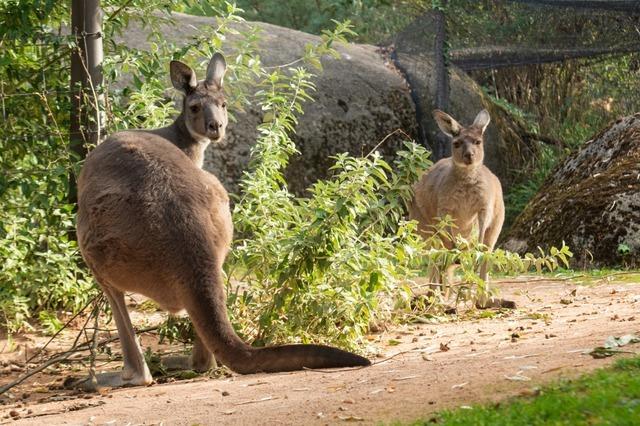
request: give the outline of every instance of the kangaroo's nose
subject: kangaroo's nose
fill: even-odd
[[[213,131],[215,132],[219,130],[220,126],[221,125],[217,122],[213,121],[208,124],[208,130]]]
[[[464,158],[470,160],[473,158],[473,154],[469,152],[465,152],[467,153],[464,153]]]

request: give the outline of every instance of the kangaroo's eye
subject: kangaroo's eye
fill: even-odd
[[[483,142],[480,140],[475,140],[474,143],[475,145],[479,145]]]
[[[200,110],[200,106],[198,105],[194,105],[190,106],[190,109],[192,113],[198,113]]]
[[[222,108],[226,108],[225,109],[227,108],[227,103],[225,102],[222,103]]]
[[[455,147],[453,148],[458,148],[462,145],[461,144],[460,142],[454,142],[453,146]]]

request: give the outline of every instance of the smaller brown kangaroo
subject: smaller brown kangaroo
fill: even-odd
[[[463,127],[451,116],[439,110],[433,110],[433,116],[441,131],[451,138],[452,156],[440,160],[428,170],[414,186],[414,197],[409,207],[409,217],[418,221],[418,231],[426,238],[432,236],[440,219],[447,215],[453,219],[455,226],[447,231],[454,237],[460,235],[465,238],[470,238],[474,225],[478,228],[478,240],[492,250],[497,240],[504,221],[504,205],[501,184],[497,177],[483,164],[484,154],[484,146],[483,135],[490,122],[490,114],[485,110],[480,111],[471,126]],[[482,298],[477,301],[477,307],[515,307],[514,302],[498,299],[491,299]],[[479,276],[485,281],[488,290],[488,269],[486,263],[482,263]],[[453,247],[453,241],[447,239],[444,243],[447,248]],[[441,283],[441,277],[431,278]],[[449,270],[449,275],[453,276],[453,270]]]
[[[88,155],[78,180],[77,234],[82,255],[109,301],[122,346],[124,365],[123,373],[99,375],[83,387],[88,388],[148,385],[152,380],[125,306],[124,291],[130,291],[146,295],[170,312],[187,310],[197,334],[189,364],[196,371],[207,371],[217,359],[233,370],[242,374],[299,370],[306,368],[327,368],[371,365],[368,359],[336,348],[320,345],[288,345],[258,348],[248,345],[237,336],[228,318],[222,271],[223,263],[231,245],[233,231],[228,194],[215,176],[202,170],[204,151],[210,142],[220,142],[224,136],[228,120],[223,85],[226,63],[223,55],[215,53],[208,66],[205,80],[198,82],[194,70],[181,62],[171,61],[170,73],[173,86],[184,94],[182,112],[170,126],[161,129],[125,131],[113,134]]]

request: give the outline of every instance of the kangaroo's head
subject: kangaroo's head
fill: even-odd
[[[184,94],[183,109],[183,115],[186,128],[195,140],[201,140],[218,142],[223,139],[228,121],[226,100],[223,91],[223,78],[226,71],[226,61],[221,53],[215,53],[208,65],[205,79],[199,82],[193,70],[185,64],[179,61],[170,61],[170,73],[173,86]]]
[[[433,116],[441,131],[452,138],[452,157],[455,164],[460,166],[469,167],[481,165],[484,157],[483,136],[484,132],[490,121],[490,116],[487,110],[483,110],[479,112],[471,126],[464,128],[451,116],[439,110],[433,110]]]

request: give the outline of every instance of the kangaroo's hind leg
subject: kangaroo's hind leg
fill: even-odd
[[[196,334],[196,336],[192,350],[191,356],[170,356],[162,358],[162,364],[170,370],[193,370],[197,372],[202,373],[218,366],[215,358],[209,349],[205,345],[200,336]]]
[[[128,313],[125,302],[123,292],[107,285],[101,285],[103,291],[109,302],[116,325],[123,353],[124,367],[121,372],[113,372],[103,373],[72,383],[71,386],[93,391],[106,387],[111,388],[130,386],[149,385],[153,380],[145,360]]]
[[[501,308],[516,309],[516,302],[499,298],[487,297],[486,295],[479,298],[476,302],[476,307],[480,309],[495,308]],[[502,220],[498,224],[494,224],[485,230],[483,242],[488,248],[490,252],[492,252],[502,227]],[[489,272],[487,262],[482,262],[480,269],[480,276],[485,284],[485,291],[489,293],[490,287]]]

